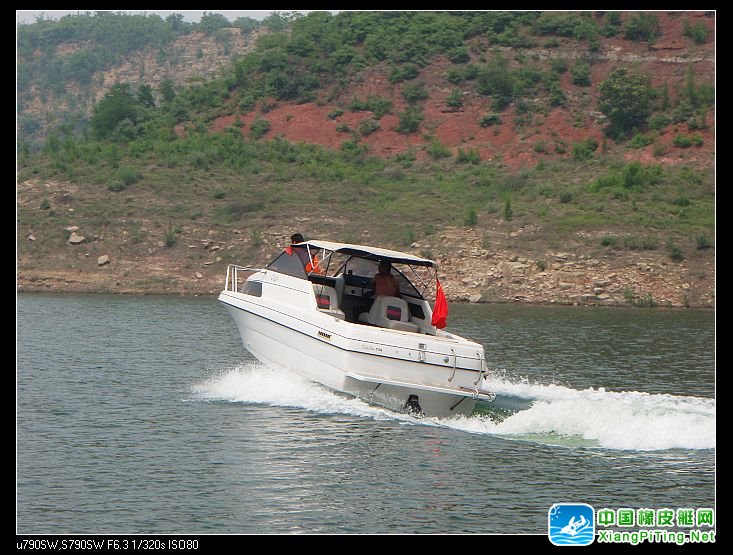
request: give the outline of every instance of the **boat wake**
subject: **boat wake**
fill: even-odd
[[[716,404],[715,399],[634,392],[611,392],[602,388],[578,390],[562,386],[512,382],[511,378],[491,379],[483,386],[497,393],[497,408],[488,403],[479,403],[471,416],[445,419],[429,418],[419,419],[369,404],[362,400],[338,394],[296,375],[255,362],[248,362],[220,373],[194,386],[192,390],[197,399],[299,408],[323,414],[344,414],[378,420],[397,420],[416,424],[446,427],[466,432],[553,445],[592,447],[619,450],[714,449],[716,445]]]
[[[607,391],[603,388],[579,390],[557,385],[516,383],[508,379],[492,380],[484,386],[497,393],[497,403],[503,403],[506,399],[526,401],[528,409],[493,417],[491,405],[484,405],[460,425],[467,431],[500,435],[514,438],[573,446],[596,446],[610,449],[647,451],[678,448],[689,449],[714,449],[716,445],[716,404],[715,399],[629,391],[619,392]]]

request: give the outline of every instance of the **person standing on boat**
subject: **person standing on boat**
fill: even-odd
[[[291,244],[295,244],[299,243],[304,242],[304,238],[302,234],[298,233],[294,233],[296,234],[291,235]]]
[[[304,249],[297,249],[296,252],[303,262],[306,272],[310,274],[312,272],[321,274],[324,272],[320,267],[317,255],[313,254],[312,261],[309,259],[308,252]],[[297,233],[291,235],[291,246],[285,247],[284,252],[289,255],[293,254],[292,245],[304,242],[303,234]]]
[[[283,250],[287,255],[292,256],[293,252],[292,245],[303,242],[305,241],[301,233],[296,233],[290,236],[290,242],[292,243]]]
[[[396,278],[391,272],[391,263],[388,261],[382,260],[379,265],[378,272],[374,277],[372,283],[374,291],[374,296],[382,296],[382,295],[395,297],[399,295],[400,288],[399,283]]]

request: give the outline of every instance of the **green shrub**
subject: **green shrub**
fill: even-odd
[[[256,140],[260,138],[266,134],[270,130],[271,126],[270,121],[264,118],[257,118],[250,126],[250,134],[252,138]]]
[[[341,145],[341,151],[348,157],[352,159],[360,159],[368,150],[368,145],[359,144],[359,142],[355,139],[344,141]]]
[[[633,161],[626,164],[619,169],[612,170],[605,176],[597,178],[590,187],[590,191],[598,191],[603,188],[616,188],[630,190],[642,190],[660,183],[664,177],[664,172],[661,165],[650,165],[646,166],[637,161]]]
[[[590,67],[588,63],[582,61],[578,61],[571,69],[572,80],[573,84],[580,86],[586,86],[586,87],[591,85],[590,74]]]
[[[482,127],[489,127],[489,126],[501,124],[502,122],[500,115],[495,113],[485,115],[480,118],[479,123]]]
[[[705,43],[707,40],[710,32],[703,22],[698,22],[693,25],[686,18],[683,23],[683,34],[698,43]]]
[[[465,77],[464,76],[464,71],[460,68],[450,68],[447,73],[446,80],[453,84],[458,84],[464,81]]]
[[[677,134],[672,142],[677,146],[683,148],[687,148],[691,146],[699,147],[703,145],[704,141],[700,135],[687,136]]]
[[[389,100],[378,95],[369,95],[366,100],[362,100],[355,98],[352,101],[349,107],[350,110],[355,112],[364,111],[371,111],[376,119],[380,119],[385,114],[391,112],[392,108],[392,102]]]
[[[551,71],[556,74],[560,75],[566,72],[568,68],[567,67],[567,63],[564,59],[560,58],[555,58],[551,60]]]
[[[114,192],[119,192],[124,190],[139,180],[141,176],[135,169],[127,166],[123,166],[118,169],[117,178],[110,182],[107,189]]]
[[[372,133],[380,129],[380,123],[373,119],[369,118],[360,122],[358,129],[362,136],[367,136]]]
[[[448,97],[446,101],[446,105],[451,108],[459,108],[463,106],[463,102],[462,98],[461,91],[455,88]]]
[[[133,168],[127,166],[123,166],[119,168],[117,173],[120,180],[124,185],[126,187],[138,182],[141,177],[139,172]]]
[[[674,261],[680,261],[684,259],[681,249],[677,246],[672,243],[671,242],[668,246],[670,258]]]
[[[643,148],[653,143],[654,139],[653,135],[649,134],[636,134],[632,139],[629,144],[630,147],[635,148]]]
[[[654,308],[657,306],[657,302],[653,298],[650,292],[644,297],[638,297],[635,301],[636,306],[643,308]]]
[[[395,84],[403,81],[415,79],[419,74],[419,68],[416,64],[408,63],[401,67],[394,66],[390,72],[389,79],[390,83]]]
[[[404,87],[402,93],[404,98],[410,103],[414,103],[420,100],[428,99],[429,95],[424,83],[418,82],[416,83],[410,83]]]
[[[651,43],[658,37],[661,36],[661,30],[657,14],[641,12],[631,16],[626,21],[624,28],[624,37],[629,40],[644,41]]]
[[[398,114],[399,122],[395,131],[406,134],[412,133],[417,131],[421,122],[425,118],[421,106],[411,105],[405,111]]]
[[[181,232],[180,226],[173,227],[172,222],[170,222],[164,234],[164,243],[167,248],[170,248],[174,246],[176,242],[176,235]]]
[[[426,149],[429,155],[435,160],[442,158],[450,157],[451,153],[449,149],[439,141],[437,139],[433,139]]]
[[[557,82],[552,82],[547,86],[549,102],[551,106],[563,106],[567,103],[567,99],[561,86]]]
[[[670,118],[664,114],[655,114],[649,118],[648,123],[650,129],[655,130],[659,130],[663,129],[668,126],[671,122]]]
[[[669,145],[660,141],[659,142],[655,142],[653,149],[653,153],[655,157],[663,156],[663,155],[667,153]]]
[[[692,140],[690,136],[682,135],[678,134],[674,137],[673,144],[676,146],[682,148],[689,148],[692,144]]]
[[[481,160],[480,155],[476,149],[471,149],[467,152],[463,151],[459,146],[457,156],[457,162],[464,163],[479,164]]]
[[[697,250],[698,249],[699,250],[706,249],[711,247],[710,241],[706,235],[700,235],[696,237]]]
[[[594,138],[590,138],[583,141],[573,143],[572,152],[574,159],[578,161],[587,160],[592,158],[595,151],[598,147],[598,143]]]
[[[622,26],[621,16],[619,12],[607,12],[606,14],[605,23],[602,29],[603,35],[607,37],[612,37],[619,33]]]
[[[507,222],[508,221],[512,220],[513,216],[513,211],[511,205],[511,200],[507,199],[505,203],[504,212],[504,218]]]
[[[509,69],[507,61],[502,56],[496,56],[487,66],[480,70],[478,74],[476,87],[479,94],[491,96],[493,108],[497,111],[502,112],[512,101],[515,94],[515,73]]]
[[[476,211],[473,209],[469,209],[464,219],[464,225],[468,227],[473,227],[477,224],[478,218]]]
[[[459,46],[452,49],[447,52],[447,56],[450,61],[455,64],[461,64],[470,61],[470,57],[467,49],[463,46]]]

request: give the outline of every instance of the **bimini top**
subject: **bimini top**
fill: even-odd
[[[435,267],[435,262],[429,259],[422,258],[414,255],[392,250],[355,244],[351,244],[317,240],[309,240],[292,246],[296,248],[305,247],[326,250],[376,261],[387,260],[393,263],[397,263],[410,264],[418,266]]]

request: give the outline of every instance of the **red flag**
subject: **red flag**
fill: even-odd
[[[441,329],[445,328],[447,324],[448,308],[447,302],[440,282],[436,279],[437,286],[436,291],[436,297],[431,324]]]

